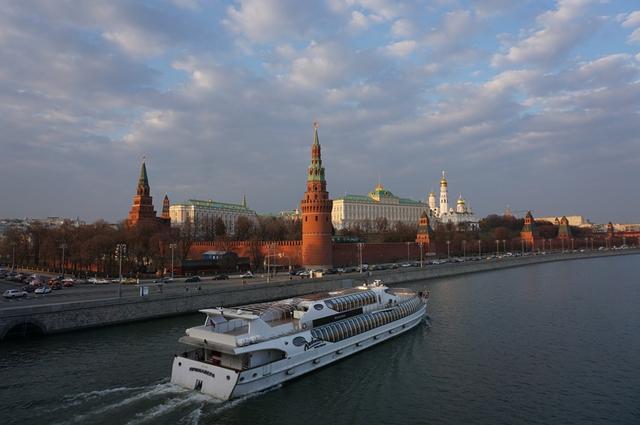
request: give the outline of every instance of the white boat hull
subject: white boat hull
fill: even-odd
[[[327,365],[405,332],[417,326],[423,319],[426,313],[426,305],[422,305],[417,311],[408,316],[335,343],[325,342],[296,355],[255,368],[241,371],[241,372],[177,356],[173,363],[171,382],[187,388],[197,390],[222,400],[227,400],[270,388]]]

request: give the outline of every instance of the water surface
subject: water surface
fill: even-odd
[[[401,336],[280,387],[231,402],[218,402],[203,395],[183,390],[168,383],[173,354],[182,350],[177,340],[187,327],[201,323],[199,314],[92,330],[17,342],[0,342],[0,416],[3,424],[110,424],[119,423],[142,424],[282,424],[286,423],[323,424],[461,424],[640,424],[640,278],[640,256],[635,255],[543,264],[406,285],[431,290],[430,323]]]

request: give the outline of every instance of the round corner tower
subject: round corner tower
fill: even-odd
[[[302,219],[302,265],[308,269],[323,269],[332,268],[332,223],[331,218],[332,202],[326,189],[325,171],[322,165],[321,150],[318,135],[318,125],[314,122],[314,138],[311,151],[311,162],[308,168],[306,191],[301,203]]]

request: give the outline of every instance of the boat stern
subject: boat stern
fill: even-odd
[[[177,355],[174,359],[172,369],[171,382],[184,388],[201,392],[212,396],[221,400],[228,400],[230,399],[238,381],[239,374],[237,371],[186,358]]]

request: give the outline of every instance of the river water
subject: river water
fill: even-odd
[[[230,402],[217,402],[204,395],[182,390],[168,383],[173,354],[182,350],[177,341],[187,327],[202,323],[199,314],[0,344],[0,423],[7,424],[286,424],[290,423],[321,424],[640,424],[640,255],[543,264],[406,285],[431,290],[430,321],[408,333],[280,387]]]

